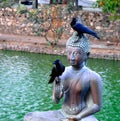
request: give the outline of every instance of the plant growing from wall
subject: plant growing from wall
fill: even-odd
[[[52,45],[57,45],[57,44],[62,37],[62,35],[64,31],[64,26],[62,26],[62,18],[63,20],[62,10],[61,6],[57,6],[57,7],[53,5],[42,5],[39,9],[33,10],[33,9],[28,12],[29,16],[28,14],[28,18],[33,24],[34,22],[33,31],[37,33],[35,34],[43,37],[44,37],[49,44]]]
[[[25,15],[29,21],[33,24],[33,31],[36,35],[44,37],[47,42],[51,45],[57,45],[58,43],[61,39],[63,34],[66,30],[66,26],[67,26],[65,22],[63,22],[67,20],[65,19],[69,19],[68,16],[72,13],[73,16],[74,14],[74,12],[72,11],[76,10],[73,4],[74,4],[74,0],[69,0],[68,4],[63,4],[65,5],[58,4],[42,5],[37,9],[27,9],[24,5],[18,4],[17,13],[18,14],[25,14]],[[6,2],[7,4],[8,0],[3,0],[5,4]],[[17,0],[10,0],[12,1],[16,1],[17,3]]]
[[[28,20],[30,20],[33,24],[33,32],[36,33],[37,36],[41,36],[45,38],[45,39],[49,44],[54,46],[55,44],[56,46],[61,39],[64,32],[65,34],[66,28],[66,27],[68,24],[66,25],[65,21],[67,20],[65,19],[69,19],[69,17],[71,14],[71,12],[73,17],[74,15],[74,11],[76,11],[76,8],[73,6],[71,6],[75,3],[74,2],[73,0],[70,0],[68,4],[66,5],[56,4],[58,5],[54,4],[46,5],[41,5],[40,4],[39,9],[31,9],[27,11],[26,12]],[[25,10],[22,10],[22,12],[18,11],[21,13]],[[69,34],[68,32],[67,34]]]

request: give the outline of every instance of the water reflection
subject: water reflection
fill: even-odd
[[[48,85],[49,76],[52,66],[52,62],[56,59],[58,59],[62,60],[63,64],[67,66],[68,65],[67,60],[65,56],[60,56],[48,55],[36,54],[20,52],[6,51],[0,51],[0,105],[0,113],[1,121],[21,121],[23,120],[23,116],[28,112],[39,110],[39,111],[46,110],[53,110],[58,109],[60,108],[61,104],[57,105],[53,104],[52,99],[52,84]],[[120,85],[120,63],[119,61],[115,61],[96,59],[90,59],[88,62],[88,66],[93,70],[97,72],[102,76],[103,80],[103,106],[102,111],[95,115],[97,116],[99,120],[104,121],[118,121],[120,112],[119,107],[120,107],[119,103],[120,91],[119,93]]]

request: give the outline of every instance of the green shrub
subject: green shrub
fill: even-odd
[[[97,0],[98,6],[103,8],[103,11],[109,13],[109,12],[113,13],[117,13],[119,8],[120,8],[120,0]]]
[[[112,14],[111,18],[114,19],[120,19],[120,0],[97,0],[97,5],[96,3],[97,6],[102,8],[103,10],[103,12],[107,13],[111,13]]]

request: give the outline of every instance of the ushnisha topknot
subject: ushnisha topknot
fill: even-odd
[[[90,48],[89,39],[84,35],[80,36],[79,37],[77,32],[75,32],[73,33],[73,34],[68,40],[66,44],[66,48],[70,46],[71,47],[75,47],[82,48],[85,53],[90,53]]]

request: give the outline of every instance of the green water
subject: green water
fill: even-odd
[[[23,118],[26,113],[33,111],[43,111],[59,109],[61,106],[61,104],[57,105],[52,102],[52,84],[48,85],[49,75],[51,71],[52,65],[51,63],[56,59],[58,59],[62,60],[63,64],[67,66],[68,65],[67,60],[65,56],[59,56],[47,55],[28,53],[22,52],[4,51],[0,51],[0,121],[23,121]],[[98,113],[97,112],[96,116],[99,120],[100,121],[118,121],[120,120],[119,115],[120,117],[120,61],[115,61],[96,59],[89,59],[88,64],[89,67],[100,74],[102,76],[103,80],[103,106],[102,110]]]

